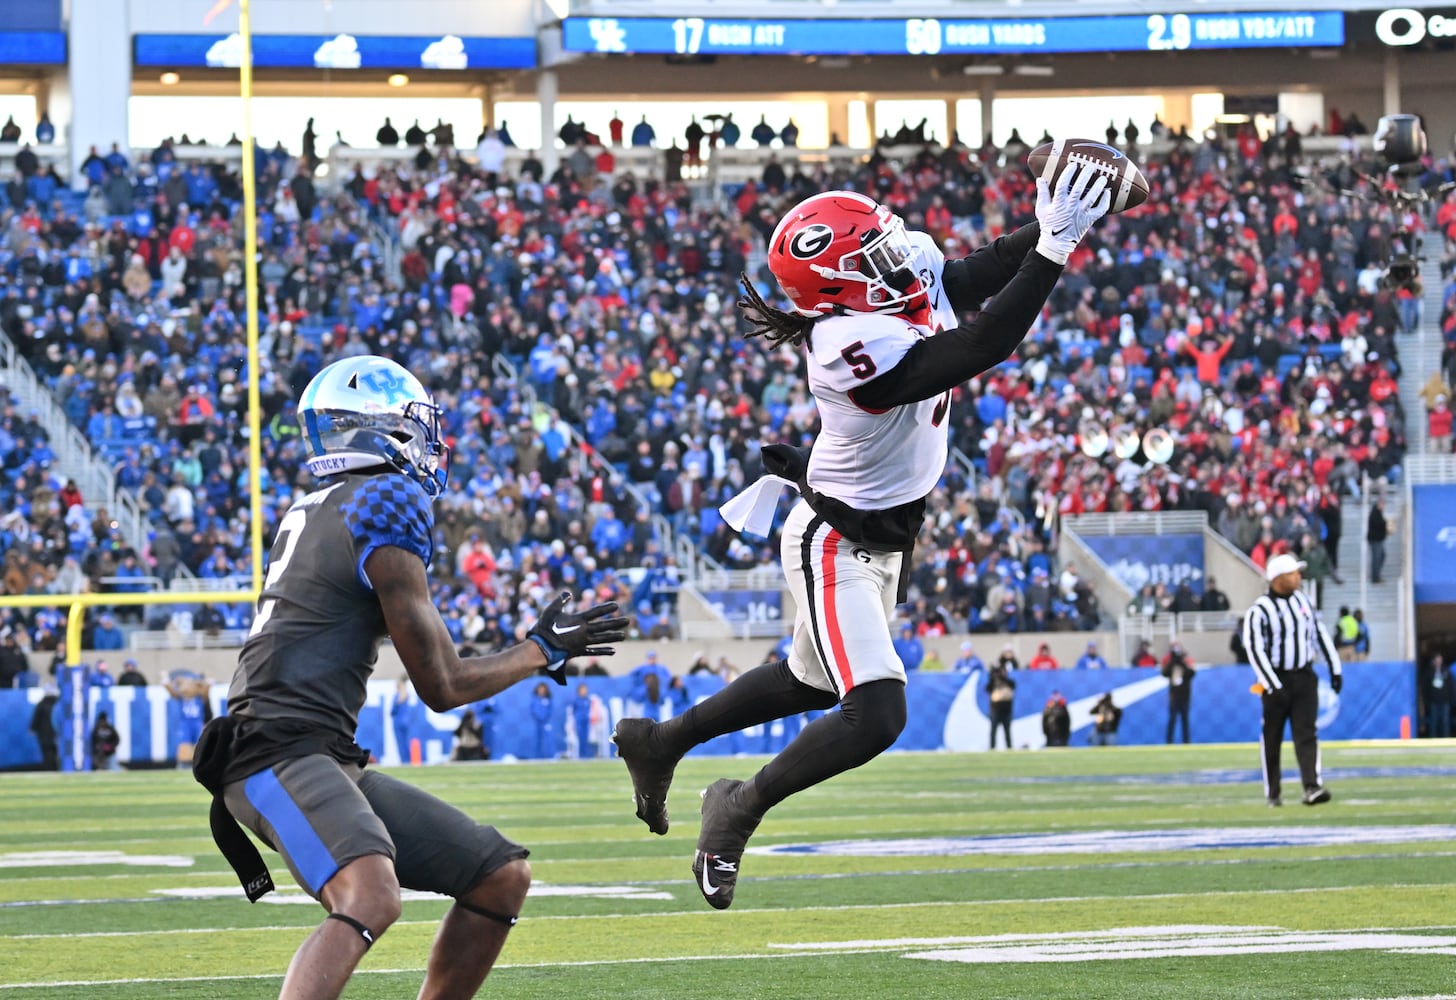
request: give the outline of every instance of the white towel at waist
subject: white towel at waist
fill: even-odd
[[[737,531],[763,537],[770,535],[774,515],[783,487],[794,487],[793,482],[776,475],[764,475],[720,506],[719,511],[725,522]]]

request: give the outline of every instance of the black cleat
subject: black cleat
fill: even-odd
[[[680,758],[658,752],[652,737],[656,723],[649,719],[619,719],[614,729],[612,740],[628,769],[632,782],[637,817],[646,823],[652,834],[663,835],[668,832],[669,824],[666,801],[676,764]]]
[[[1281,796],[1276,795],[1268,798],[1266,803],[1270,807],[1282,807],[1283,804]]]
[[[737,803],[738,793],[744,782],[730,779],[719,779],[703,792],[702,824],[692,868],[696,885],[708,903],[716,909],[726,909],[732,904],[740,862],[748,840],[762,819],[742,809]]]
[[[1315,786],[1305,791],[1302,800],[1304,805],[1309,806],[1330,802],[1332,797],[1328,789],[1322,786]]]

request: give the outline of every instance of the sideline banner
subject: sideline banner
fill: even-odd
[[[1202,594],[1204,587],[1204,539],[1201,533],[1159,535],[1141,534],[1102,536],[1083,535],[1079,537],[1121,583],[1135,594],[1146,584],[1162,584],[1171,591],[1186,580],[1194,594]]]
[[[1412,487],[1414,575],[1414,596],[1417,604],[1456,602],[1456,485],[1421,485]],[[1399,544],[1394,539],[1386,544]]]
[[[477,706],[492,759],[609,756],[608,733],[618,717],[646,715],[665,719],[722,688],[716,676],[685,676],[686,699],[645,705],[628,700],[632,682],[626,677],[571,678],[566,688],[547,683],[550,705],[539,721],[533,705],[535,685],[526,682]],[[1017,747],[1042,748],[1041,711],[1054,690],[1066,698],[1072,721],[1071,746],[1087,746],[1092,729],[1091,708],[1105,691],[1124,712],[1118,737],[1121,745],[1158,744],[1165,740],[1168,711],[1165,679],[1154,669],[1122,668],[1102,670],[1017,671],[1011,740]],[[1409,662],[1347,663],[1342,696],[1335,696],[1321,675],[1319,732],[1325,740],[1398,738],[1403,718],[1415,715],[1415,667]],[[983,750],[989,747],[988,701],[983,670],[969,673],[910,674],[908,687],[909,721],[894,750]],[[357,741],[385,765],[411,760],[413,750],[424,764],[449,760],[462,710],[436,714],[412,698],[395,710],[396,683],[379,679],[368,684],[368,701],[361,711]],[[174,759],[183,726],[177,702],[162,687],[91,687],[86,692],[89,720],[105,708],[121,736],[118,762],[162,767]],[[1255,677],[1247,665],[1199,668],[1194,680],[1189,718],[1193,743],[1257,742],[1260,728],[1260,702],[1248,690]],[[29,722],[43,692],[38,689],[0,691],[0,770],[38,766],[42,756]],[[698,755],[778,752],[811,718],[801,716],[717,738],[694,751]],[[210,693],[213,712],[223,711],[227,684],[216,684]],[[580,685],[588,689],[583,708],[574,705]],[[81,733],[66,729],[74,746]]]

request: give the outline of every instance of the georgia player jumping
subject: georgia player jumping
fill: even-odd
[[[790,795],[869,761],[894,744],[906,721],[905,672],[893,649],[888,623],[929,495],[946,466],[950,390],[1007,358],[1021,342],[1046,301],[1071,251],[1110,204],[1105,178],[1090,170],[1066,169],[1052,191],[1038,178],[1037,220],[962,259],[946,261],[928,240],[907,232],[891,211],[862,195],[842,191],[819,194],[800,203],[779,223],[769,242],[768,266],[793,306],[792,314],[767,305],[745,276],[741,311],[765,340],[805,347],[809,383],[823,426],[809,456],[780,444],[764,449],[765,467],[798,485],[801,496],[784,526],[780,556],[798,611],[789,659],[747,672],[717,694],[665,723],[624,718],[613,738],[633,780],[637,814],[655,834],[668,831],[666,797],[676,763],[690,748],[719,735],[810,710],[841,709],[819,717],[749,781],[718,780],[703,793],[702,823],[693,865],[695,882],[709,904],[722,910],[732,903],[742,851],[767,810]],[[958,319],[986,303],[973,322]]]

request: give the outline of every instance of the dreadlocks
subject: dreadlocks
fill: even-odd
[[[794,346],[809,344],[813,326],[818,318],[789,313],[768,305],[756,289],[746,273],[740,273],[740,284],[745,294],[737,302],[738,308],[753,328],[746,336],[762,336],[775,346],[787,343]]]

